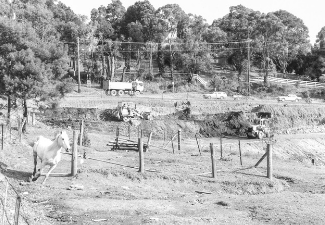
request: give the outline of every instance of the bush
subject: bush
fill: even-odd
[[[199,85],[191,83],[185,82],[181,82],[183,83],[179,83],[176,88],[176,92],[197,92],[202,90],[202,89],[201,85]]]
[[[269,86],[265,86],[261,83],[257,84],[253,84],[251,90],[252,94],[253,94],[259,97],[274,96],[282,95],[286,95],[291,93],[295,93],[298,91],[296,87],[288,85],[284,85],[270,84]]]
[[[63,81],[64,82],[59,83],[56,87],[56,91],[58,91],[62,97],[66,94],[69,93],[71,93],[74,89],[74,80],[72,78],[68,78]]]
[[[249,122],[246,118],[243,112],[227,112],[229,113],[220,114],[216,114],[213,119],[207,120],[202,124],[199,133],[206,137],[211,137],[225,135],[245,135],[247,130],[249,126]]]
[[[145,84],[145,91],[150,93],[155,94],[161,93],[164,91],[160,89],[160,87],[159,83],[153,82],[149,82]]]

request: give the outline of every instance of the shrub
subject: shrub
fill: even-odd
[[[293,86],[287,85],[270,84],[269,86],[265,86],[261,83],[257,84],[253,84],[251,90],[253,94],[259,96],[257,97],[262,97],[269,96],[270,94],[274,96],[282,95],[286,95],[291,93],[295,93],[297,92],[297,88]]]
[[[145,84],[145,91],[151,93],[156,94],[161,93],[164,91],[160,89],[160,87],[159,83],[153,82],[149,82]]]
[[[194,83],[183,82],[178,84],[177,85],[176,92],[197,92],[202,90],[203,89],[201,85],[194,84]]]
[[[61,83],[59,83],[56,87],[56,91],[59,92],[62,97],[66,94],[69,93],[71,93],[74,89],[74,82],[72,78],[68,78],[66,79]]]

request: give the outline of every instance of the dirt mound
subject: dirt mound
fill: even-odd
[[[157,137],[162,138],[171,136],[181,128],[185,136],[192,137],[197,133],[199,133],[206,137],[214,137],[222,135],[245,135],[245,131],[249,123],[250,116],[257,112],[272,112],[273,118],[271,123],[274,133],[279,134],[309,132],[323,132],[325,129],[322,128],[325,122],[325,107],[312,105],[262,105],[227,102],[214,102],[208,105],[205,103],[197,102],[191,105],[191,115],[186,115],[182,112],[176,112],[174,105],[169,102],[168,103],[152,105],[151,110],[154,116],[154,121],[139,120],[135,123],[130,124],[133,129],[142,129],[149,133],[151,131],[155,133]],[[52,118],[50,120],[67,118],[73,120],[78,120],[83,119],[93,124],[88,128],[93,131],[101,131],[110,132],[112,127],[130,126],[121,122],[117,122],[114,114],[113,109],[79,108],[60,108],[53,110],[46,110],[42,118]],[[64,121],[63,126],[74,126]],[[137,107],[141,107],[140,102]]]
[[[241,112],[231,112],[219,114],[214,115],[212,118],[209,118],[200,122],[200,134],[206,137],[214,137],[222,135],[245,135],[246,131],[249,126],[249,122],[244,113],[240,111]]]
[[[273,180],[275,181],[256,179],[251,179],[249,180],[225,181],[222,182],[222,186],[224,191],[231,194],[242,195],[250,195],[265,194],[281,192],[285,190],[285,188],[288,188],[289,186],[286,181],[278,180]]]

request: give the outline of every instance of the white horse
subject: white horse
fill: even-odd
[[[61,159],[61,150],[62,148],[67,150],[67,152],[70,148],[69,138],[66,132],[67,131],[62,131],[58,134],[57,134],[54,141],[52,141],[49,139],[42,136],[39,136],[34,144],[33,148],[34,164],[34,169],[32,179],[32,181],[35,181],[40,177],[45,166],[49,165],[50,167],[49,171],[48,171],[42,184],[44,184],[47,179],[52,171],[53,171]],[[37,172],[36,173],[37,160],[37,156],[41,161],[41,165]]]

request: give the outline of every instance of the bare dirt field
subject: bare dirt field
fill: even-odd
[[[168,143],[160,138],[153,138],[149,151],[145,153],[145,173],[138,173],[139,160],[137,151],[111,151],[107,144],[115,139],[115,129],[110,132],[89,131],[90,147],[77,147],[81,155],[86,151],[86,159],[78,158],[78,174],[74,177],[50,177],[44,187],[41,184],[43,177],[35,182],[27,182],[33,169],[32,149],[29,145],[39,134],[51,138],[60,127],[52,127],[37,121],[36,126],[29,126],[21,144],[17,138],[17,131],[13,130],[12,140],[6,140],[4,149],[0,154],[1,171],[22,196],[23,208],[22,214],[25,218],[25,224],[325,224],[325,176],[324,172],[325,152],[325,138],[323,133],[306,133],[285,135],[281,134],[274,136],[276,141],[273,145],[274,155],[273,159],[274,177],[272,181],[266,178],[266,159],[257,168],[253,167],[265,152],[266,142],[258,140],[249,140],[245,138],[223,138],[223,158],[220,154],[219,138],[201,138],[200,143],[202,154],[199,154],[196,140],[188,134],[183,136],[181,150],[179,151],[174,141],[175,153],[173,153],[172,145],[168,144],[165,150],[161,147]],[[70,156],[64,155],[55,172],[69,172],[71,167]],[[216,153],[216,179],[211,178],[211,158],[209,146],[213,142]],[[116,105],[117,100],[111,98],[105,99],[107,105],[112,108]],[[240,139],[244,165],[240,165],[238,145]],[[64,103],[76,103],[74,96],[69,96]],[[0,183],[0,191],[4,191],[4,185]],[[71,140],[72,136],[71,127],[68,131]],[[137,141],[137,136],[133,135],[132,139]],[[315,164],[311,164],[311,159],[315,159]]]

